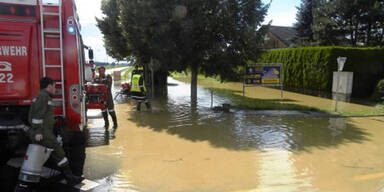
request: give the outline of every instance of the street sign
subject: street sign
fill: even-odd
[[[280,86],[281,82],[281,66],[259,66],[255,65],[257,66],[247,66],[246,71],[245,84],[250,85],[261,85],[259,86],[265,85],[269,86],[274,85]]]
[[[255,63],[257,64],[253,64],[245,66],[245,70],[243,88],[243,97],[245,94],[245,87],[267,86],[272,87],[281,87],[281,98],[283,94],[283,64],[279,63]]]
[[[342,71],[344,67],[344,65],[347,59],[347,57],[339,57],[337,58],[338,66],[338,71]]]

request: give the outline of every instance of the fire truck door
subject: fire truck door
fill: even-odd
[[[37,47],[36,38],[32,37],[36,29],[35,23],[21,22],[12,22],[12,25],[5,21],[0,21],[0,100],[9,100],[26,99],[32,96],[31,90],[38,84],[34,85],[33,82],[38,82],[38,75],[37,75],[39,68],[37,57]]]

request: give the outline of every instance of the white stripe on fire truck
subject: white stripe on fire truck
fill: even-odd
[[[43,124],[43,119],[32,119],[32,124]]]

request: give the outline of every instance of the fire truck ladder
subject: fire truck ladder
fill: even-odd
[[[40,8],[40,20],[41,32],[42,56],[43,72],[44,78],[47,74],[47,69],[54,70],[60,70],[60,80],[55,82],[61,86],[60,94],[60,98],[54,98],[53,100],[55,105],[57,106],[57,103],[60,103],[62,110],[62,116],[65,117],[66,115],[65,95],[64,76],[63,52],[63,35],[62,30],[63,32],[62,21],[62,0],[58,0],[58,3],[54,4],[50,3],[44,3],[43,0],[39,0]],[[60,26],[57,28],[46,28],[44,22],[44,18],[48,16],[53,17],[57,17],[58,22]],[[58,64],[46,63],[46,56],[49,52],[59,52],[60,57],[59,61],[61,62]],[[46,47],[46,40],[50,38],[59,39],[60,43],[59,47]],[[58,11],[46,11],[46,8],[50,8]]]

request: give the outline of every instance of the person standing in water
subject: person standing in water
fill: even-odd
[[[105,123],[104,126],[107,130],[109,127],[108,112],[112,118],[113,122],[113,129],[117,129],[118,125],[117,124],[117,119],[116,114],[114,108],[114,103],[112,93],[112,78],[110,75],[106,75],[105,72],[105,68],[106,67],[102,66],[98,68],[99,75],[94,79],[94,81],[95,83],[104,84],[108,86],[108,91],[107,95],[108,97],[107,101],[107,105],[105,109],[102,109],[102,114]]]
[[[147,97],[146,89],[145,84],[143,71],[138,69],[138,67],[136,64],[135,69],[132,73],[131,82],[131,97],[137,101],[137,111],[140,111],[141,109],[141,104],[144,100],[145,106],[146,104],[147,109],[151,109],[151,106],[149,101]]]

